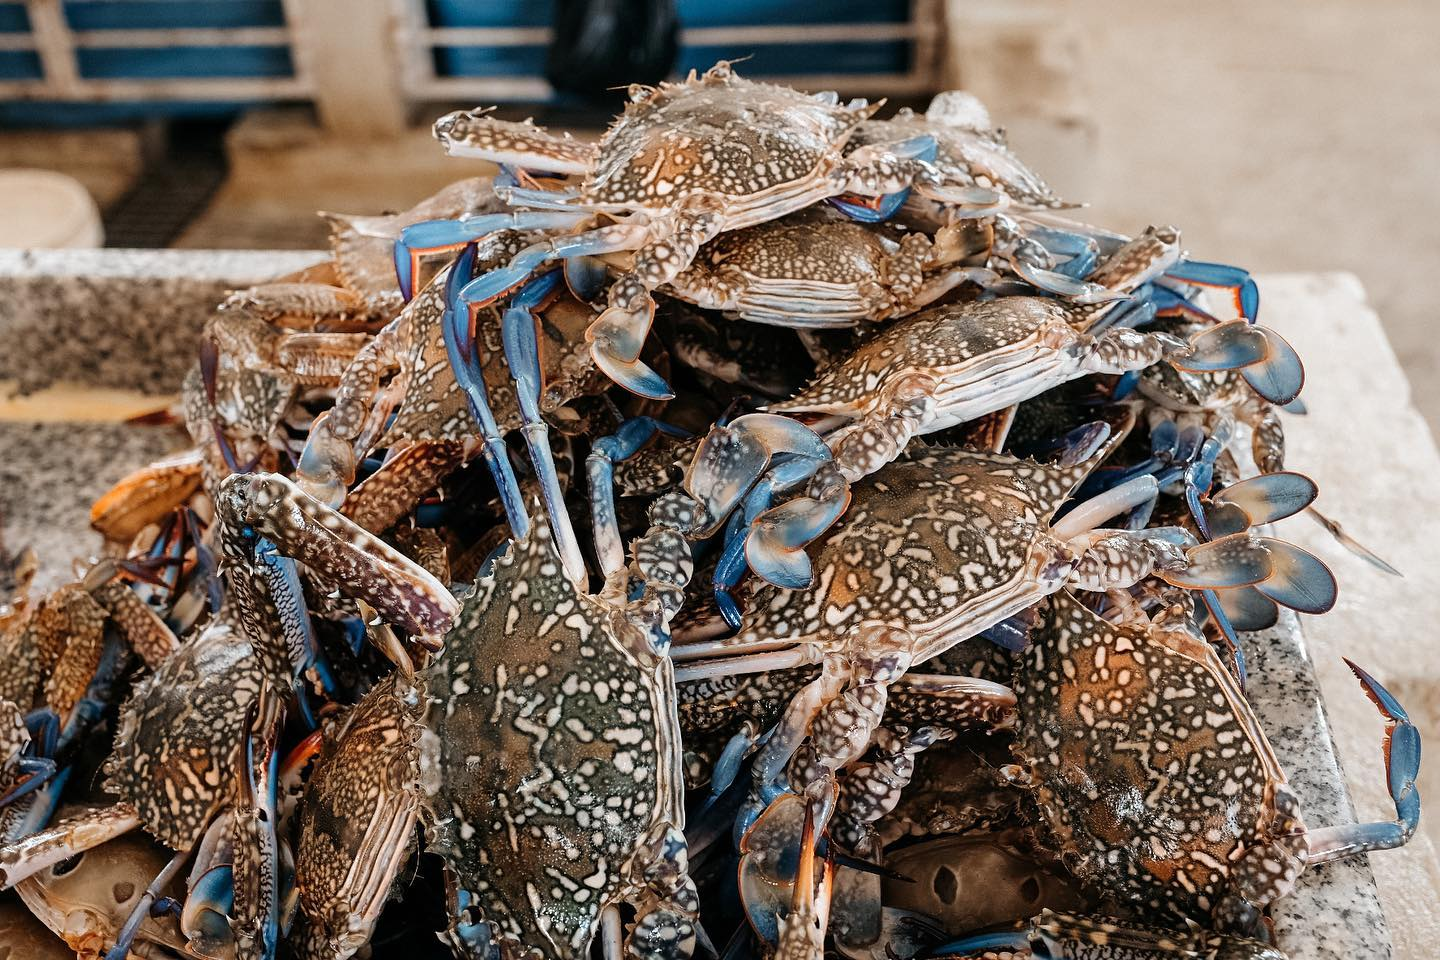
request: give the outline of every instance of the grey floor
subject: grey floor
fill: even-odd
[[[1361,277],[1433,431],[1440,422],[1440,349],[1431,281],[1440,262],[1440,5],[1431,0],[1389,0],[1381,4],[1320,0],[1297,3],[1225,1],[1200,4],[1158,4],[1141,0],[1092,0],[1065,8],[1081,39],[1081,101],[1093,119],[1093,151],[1054,176],[1092,204],[1091,217],[1131,231],[1159,219],[1180,226],[1195,256],[1240,264],[1258,271],[1351,271]]]

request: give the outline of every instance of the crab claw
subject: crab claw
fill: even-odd
[[[1421,801],[1416,781],[1420,770],[1421,740],[1419,732],[1398,700],[1372,676],[1347,658],[1345,662],[1360,682],[1365,692],[1386,720],[1383,746],[1389,793],[1395,804],[1396,820],[1358,824],[1312,830],[1307,836],[1310,864],[1322,863],[1379,849],[1389,849],[1404,845],[1418,828],[1421,811]]]
[[[1240,268],[1229,265],[1199,261],[1185,260],[1166,270],[1165,277],[1201,286],[1229,289],[1234,292],[1236,308],[1247,321],[1253,323],[1258,313],[1259,299],[1258,287],[1248,272]]]
[[[638,358],[649,330],[655,307],[654,302],[647,297],[647,302],[637,310],[627,310],[614,306],[609,307],[587,328],[586,335],[593,360],[602,372],[618,385],[640,396],[660,400],[672,399],[675,395],[664,378]]]
[[[775,414],[756,413],[739,416],[725,425],[713,428],[704,439],[694,455],[685,477],[685,490],[706,511],[700,536],[709,536],[718,529],[768,467],[772,458],[782,454],[791,454],[817,461],[831,460],[830,450],[815,432],[798,421]]]
[[[741,901],[747,918],[758,937],[770,947],[776,946],[793,918],[816,913],[815,867],[816,849],[834,806],[835,790],[834,781],[827,777],[813,784],[808,797],[793,793],[781,794],[766,807],[742,838],[738,880]]]
[[[460,604],[443,584],[419,565],[361,527],[302,492],[289,480],[277,474],[246,474],[229,476],[221,485],[216,509],[227,525],[248,526],[260,536],[273,541],[283,554],[308,565],[348,595],[366,600],[387,619],[416,634],[433,635],[446,633],[460,611]]]
[[[827,476],[818,474],[807,495],[767,510],[755,519],[745,546],[746,561],[761,579],[785,589],[798,589],[808,586],[812,579],[812,566],[805,548],[843,515],[851,499],[849,486],[833,468]]]
[[[1129,294],[1113,290],[1101,285],[1072,277],[1064,273],[1040,268],[1017,259],[1013,263],[1014,271],[1030,285],[1065,298],[1077,304],[1086,305],[1095,305],[1130,299]]]

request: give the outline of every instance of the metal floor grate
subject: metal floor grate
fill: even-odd
[[[161,248],[169,246],[204,209],[224,181],[227,173],[223,139],[227,124],[216,122],[174,122],[168,132],[169,146],[162,157],[147,163],[134,187],[103,214],[106,246],[130,248]]]

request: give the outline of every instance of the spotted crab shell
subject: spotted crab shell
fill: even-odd
[[[680,823],[678,729],[675,725],[673,675],[667,658],[637,653],[639,645],[626,642],[623,613],[594,597],[577,593],[561,566],[548,526],[537,520],[529,536],[510,549],[469,597],[430,678],[431,715],[443,778],[433,805],[441,821],[434,844],[500,937],[504,955],[571,958],[585,955],[603,907],[628,893],[631,857],[656,822]]]
[[[600,140],[595,168],[583,187],[587,201],[597,205],[665,212],[684,196],[705,195],[719,198],[724,209],[751,208],[767,211],[749,222],[761,222],[807,204],[811,198],[803,196],[786,206],[787,195],[802,194],[841,160],[840,151],[855,128],[874,108],[864,104],[840,105],[829,95],[810,96],[785,87],[744,80],[724,65],[681,83],[664,83],[630,105]],[[729,222],[731,229],[748,224]]]
[[[764,584],[753,591],[738,641],[778,637],[794,641],[842,637],[869,620],[905,626],[921,641],[917,649],[928,657],[1032,604],[1062,584],[1069,566],[1051,564],[1056,555],[1048,520],[1097,461],[1096,457],[1070,468],[955,449],[936,448],[892,464],[853,487],[850,509],[811,556],[815,577],[810,587],[792,592]]]
[[[1204,920],[1231,883],[1231,867],[1243,852],[1271,837],[1298,836],[1304,829],[1269,742],[1235,681],[1208,645],[1149,627],[1109,624],[1064,590],[1052,598],[1014,681],[1022,721],[1013,750],[1035,780],[1035,801],[1044,829],[1078,876],[1122,900],[1155,910]]]
[[[974,380],[985,375],[988,365],[1005,353],[1038,352],[1057,347],[1044,341],[1051,330],[1064,338],[1069,328],[1067,308],[1056,300],[1032,297],[1006,297],[994,300],[937,306],[900,320],[839,361],[824,368],[811,384],[791,399],[768,405],[766,411],[780,413],[817,412],[857,417],[876,401],[884,384],[903,374],[926,374],[938,380],[950,377]]]
[[[259,658],[238,627],[217,618],[169,657],[159,668],[140,683],[122,711],[113,752],[106,766],[109,788],[134,807],[147,831],[174,851],[192,848],[221,805],[230,799],[238,767],[247,708],[259,692],[262,672]]]

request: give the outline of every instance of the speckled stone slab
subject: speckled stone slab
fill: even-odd
[[[0,380],[13,381],[23,393],[38,390],[60,380],[153,393],[173,393],[195,355],[195,344],[203,322],[226,292],[305,268],[327,257],[323,252],[193,251],[165,250],[0,250]]]
[[[173,393],[194,354],[193,343],[201,322],[223,291],[302,268],[324,257],[321,253],[130,251],[27,253],[0,252],[0,379],[14,379],[27,389],[74,381]],[[124,473],[185,444],[175,429],[106,424],[54,424],[0,423],[0,537],[9,549],[32,543],[42,555],[42,583],[53,584],[67,578],[73,560],[94,552],[100,540],[88,527],[88,504]],[[1355,816],[1298,620],[1287,612],[1275,629],[1246,637],[1250,674],[1247,691],[1304,806],[1307,823],[1316,826],[1350,822]],[[1330,960],[1392,957],[1390,941],[1369,863],[1362,858],[1307,870],[1293,895],[1277,904],[1273,912],[1281,945],[1294,960]]]
[[[0,542],[9,553],[33,546],[41,562],[36,587],[46,590],[72,578],[74,562],[97,553],[101,539],[89,526],[90,505],[127,472],[188,445],[186,433],[176,428],[110,424],[0,423]]]
[[[1271,630],[1242,636],[1250,673],[1245,690],[1302,804],[1307,825],[1313,827],[1354,822],[1355,812],[1336,753],[1314,670],[1296,615],[1283,608],[1280,622]],[[1350,960],[1361,957],[1383,960],[1392,956],[1386,924],[1368,859],[1356,858],[1320,866],[1303,873],[1293,894],[1275,904],[1272,911],[1280,943],[1294,960]]]

